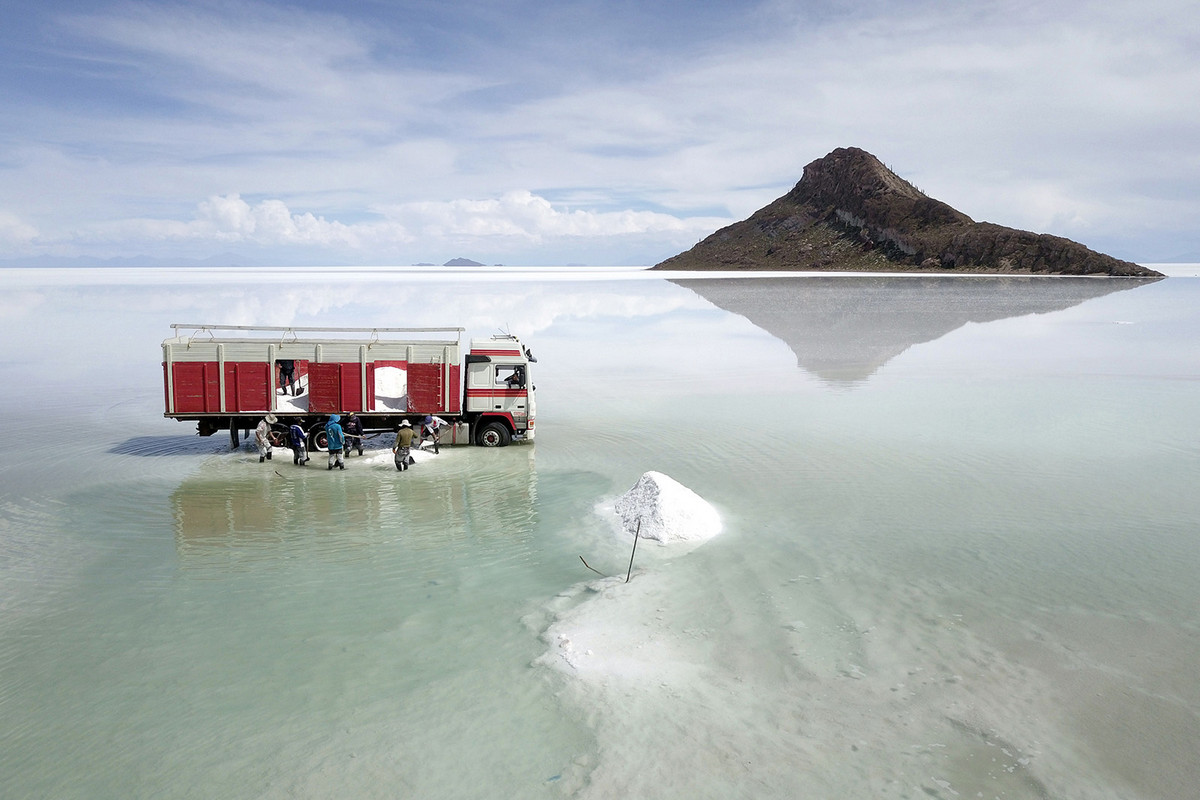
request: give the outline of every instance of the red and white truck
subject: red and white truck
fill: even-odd
[[[535,399],[529,364],[537,361],[515,336],[503,335],[471,340],[468,352],[462,354],[462,328],[328,328],[174,324],[174,336],[163,342],[165,417],[198,423],[199,436],[229,430],[232,444],[238,445],[238,430],[252,430],[268,412],[277,416],[276,429],[281,437],[293,422],[307,431],[310,449],[325,449],[324,426],[330,414],[357,413],[366,432],[394,431],[405,418],[418,428],[427,414],[439,416],[451,425],[442,435],[442,444],[471,443],[491,448],[534,439]],[[290,363],[293,370],[290,384],[282,368]]]

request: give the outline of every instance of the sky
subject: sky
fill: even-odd
[[[926,193],[981,221],[1063,236],[1118,257],[1141,262],[1200,261],[1200,7],[1192,0],[799,1],[487,0],[212,1],[0,0],[0,264],[90,263],[82,259],[257,265],[409,265],[461,258],[506,265],[651,265],[786,194],[808,163],[838,147],[861,146]]]

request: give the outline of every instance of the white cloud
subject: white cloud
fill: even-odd
[[[467,247],[471,252],[510,253],[531,245],[561,245],[574,241],[577,248],[587,251],[590,241],[641,237],[670,242],[690,242],[729,220],[702,217],[682,218],[665,213],[644,211],[602,211],[560,208],[527,190],[515,190],[493,199],[409,203],[380,207],[378,218],[363,222],[346,223],[305,212],[294,212],[280,199],[267,199],[251,204],[237,194],[212,196],[199,203],[191,220],[149,219],[120,220],[83,229],[71,237],[76,246],[108,241],[181,242],[219,247],[251,246],[262,249],[300,247],[339,255],[340,261],[388,263],[388,256],[418,240],[427,249],[442,250]]]
[[[236,194],[211,197],[199,205],[198,218],[186,227],[187,235],[199,238],[210,238],[225,243],[249,242],[262,245],[309,245],[321,247],[344,246],[354,248],[360,245],[360,229],[308,213],[292,213],[282,201],[275,199],[263,200],[252,206]],[[392,233],[403,240],[403,230],[393,227]]]
[[[140,239],[155,242],[174,241],[226,246],[244,244],[260,247],[293,246],[358,249],[410,241],[410,237],[399,224],[346,224],[314,215],[310,212],[294,213],[279,199],[263,200],[251,205],[237,193],[210,197],[198,204],[192,220],[144,219],[121,220],[89,227],[74,234],[71,239],[77,243],[117,242]]]
[[[0,244],[20,250],[27,247],[39,236],[36,228],[24,222],[16,215],[6,211],[0,210]]]
[[[545,199],[526,190],[515,190],[493,199],[409,203],[384,208],[384,213],[422,235],[440,237],[515,237],[535,241],[558,237],[602,237],[652,233],[693,234],[700,231],[710,231],[714,224],[728,222],[709,218],[684,219],[665,213],[629,210],[610,212],[557,208]]]
[[[0,248],[31,241],[105,255],[142,253],[158,242],[189,243],[199,258],[233,245],[339,250],[385,261],[435,259],[446,247],[536,263],[653,261],[689,246],[732,218],[742,218],[791,188],[805,164],[838,146],[863,146],[927,192],[979,219],[1066,235],[1091,244],[1093,235],[1126,242],[1194,236],[1188,226],[1200,211],[1195,141],[1200,141],[1200,68],[1192,44],[1200,35],[1200,14],[1182,0],[1152,0],[1134,5],[1075,0],[1054,4],[1009,0],[953,6],[931,2],[882,2],[807,4],[781,0],[731,8],[711,39],[665,36],[661,48],[624,53],[594,54],[568,40],[542,46],[538,24],[493,11],[485,21],[497,31],[448,29],[447,23],[485,24],[447,10],[315,12],[258,2],[231,5],[158,3],[101,4],[85,17],[70,17],[72,57],[88,88],[113,87],[95,102],[9,108],[0,118],[20,133],[0,134],[0,206],[21,207],[23,229],[0,220]],[[597,14],[601,38],[624,24]],[[188,198],[211,197],[194,215]],[[626,54],[634,66],[606,72]],[[414,38],[423,24],[437,42]]]

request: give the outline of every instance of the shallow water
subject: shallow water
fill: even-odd
[[[1200,279],[1175,277],[1155,283],[1058,279],[816,277],[669,281],[643,274],[530,272],[497,279],[384,270],[4,271],[0,318],[8,383],[1,403],[10,456],[0,470],[0,797],[826,797],[1181,798],[1195,791],[1200,734],[1200,534],[1200,448],[1194,418],[1200,395]],[[360,326],[465,325],[472,336],[509,328],[533,347],[539,401],[538,442],[496,451],[450,447],[398,476],[382,438],[343,472],[295,468],[284,450],[270,464],[161,416],[161,350],[170,322]],[[703,546],[640,544],[631,582],[624,583],[631,547],[608,509],[648,469],[668,474],[718,507],[725,529]]]

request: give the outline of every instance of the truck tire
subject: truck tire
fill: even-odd
[[[317,428],[309,432],[308,437],[308,451],[328,452],[328,441],[326,431],[322,428]]]
[[[482,426],[476,435],[476,445],[483,447],[500,447],[507,446],[511,441],[511,434],[505,425],[499,422],[491,422]]]

